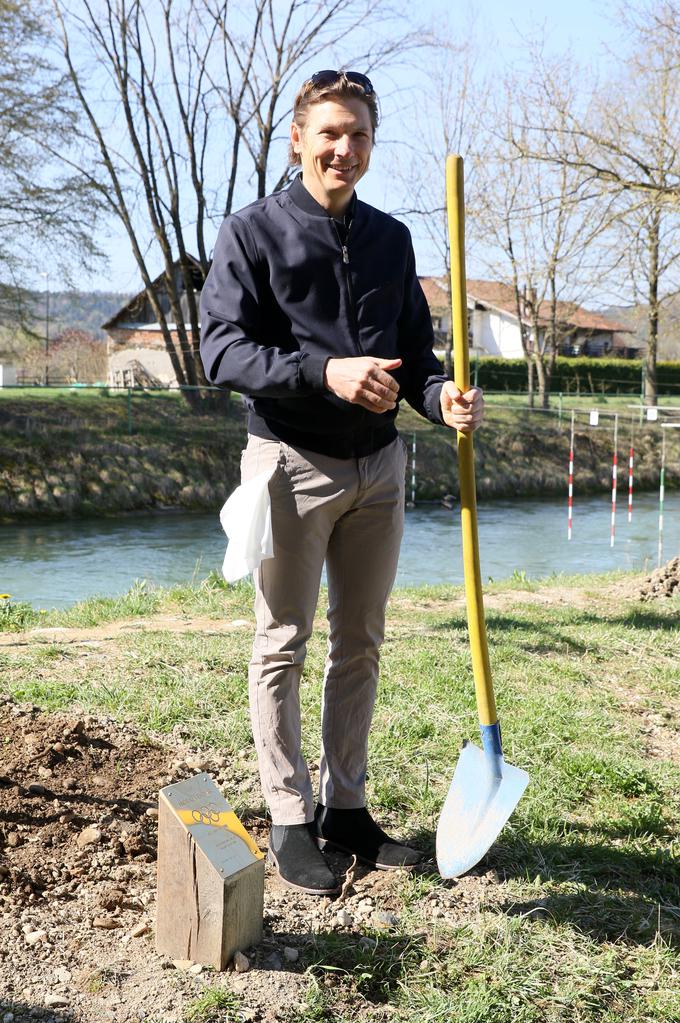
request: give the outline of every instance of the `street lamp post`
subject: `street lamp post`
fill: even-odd
[[[45,278],[45,357],[44,380],[44,386],[48,386],[49,382],[49,338],[50,316],[50,301],[49,276],[49,272],[42,272],[39,274]]]

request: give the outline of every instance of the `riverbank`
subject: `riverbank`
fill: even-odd
[[[485,859],[464,878],[444,882],[431,861],[412,874],[370,872],[337,855],[332,865],[348,879],[340,900],[314,899],[284,889],[269,869],[265,880],[264,943],[247,950],[248,972],[218,972],[158,956],[153,946],[156,911],[156,801],[159,787],[207,769],[261,847],[266,848],[269,827],[257,780],[244,682],[253,629],[250,587],[219,585],[216,580],[166,591],[136,590],[117,601],[91,601],[58,614],[6,618],[0,628],[0,729],[3,797],[9,810],[0,845],[0,1005],[20,1020],[48,1006],[55,1019],[87,1023],[170,1023],[227,1018],[262,1023],[316,1023],[323,1020],[478,1023],[479,1019],[549,1023],[575,1018],[582,1023],[674,1023],[680,1010],[677,834],[680,827],[677,687],[678,599],[636,575],[491,585],[485,589],[490,646],[508,761],[529,771],[531,782],[508,825]],[[382,823],[433,857],[436,823],[463,740],[477,733],[462,588],[431,587],[397,592],[390,602],[381,681],[370,745],[369,804]],[[321,691],[328,625],[318,614],[300,692],[306,753],[316,782]],[[88,828],[97,833],[90,845],[81,837]]]
[[[129,511],[172,508],[215,511],[238,483],[241,450],[247,437],[241,401],[234,396],[218,410],[203,414],[192,412],[180,396],[171,393],[133,395],[75,390],[47,395],[19,391],[0,396],[0,521],[12,521],[27,517],[57,518],[116,515]],[[570,439],[569,412],[534,413],[502,396],[488,398],[486,422],[475,438],[477,484],[480,499],[555,495],[565,493]],[[457,462],[450,432],[427,423],[407,408],[400,412],[398,426],[410,446],[416,436],[415,500],[436,501],[458,494]],[[609,489],[613,451],[613,419],[604,415],[594,428],[580,411],[575,432],[575,486],[581,494]],[[661,443],[660,425],[644,422],[621,400],[599,398],[596,405],[604,412],[620,411],[621,419],[618,446],[621,477],[627,461],[630,433],[634,430],[637,489],[658,487]],[[680,484],[680,431],[668,430],[666,484],[669,489]]]

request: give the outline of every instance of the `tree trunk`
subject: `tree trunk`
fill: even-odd
[[[645,370],[644,399],[646,404],[656,405],[658,399],[656,366],[657,358],[659,314],[659,300],[658,293],[659,277],[660,213],[658,209],[654,209],[651,218],[649,237],[648,296],[649,311],[648,316],[648,337]]]
[[[513,270],[513,286],[515,305],[515,310],[520,332],[520,339],[524,356],[527,366],[527,395],[529,408],[534,406],[534,384],[533,365],[530,341],[524,321],[525,302],[520,291],[518,274],[514,256],[514,251],[511,238],[508,233],[508,249]]]
[[[231,401],[231,391],[226,388],[218,390],[211,388],[203,390],[202,388],[182,391],[183,397],[191,411],[196,414],[229,416],[233,407]]]
[[[547,328],[541,341],[541,326],[538,315],[539,303],[535,298],[532,304],[532,329],[534,333],[534,345],[532,354],[538,387],[538,400],[540,408],[548,408],[548,386],[549,376],[545,364],[545,351],[549,344]]]
[[[534,364],[531,355],[526,355],[527,371],[527,391],[528,407],[533,408],[535,403],[534,382]]]
[[[535,366],[538,384],[539,407],[545,409],[549,407],[549,399],[550,367],[546,363],[543,353],[535,352]]]
[[[447,332],[444,348],[444,372],[449,379],[453,379],[453,339],[452,330]]]

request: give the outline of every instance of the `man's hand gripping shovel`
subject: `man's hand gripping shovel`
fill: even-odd
[[[503,756],[488,654],[482,592],[477,527],[473,440],[472,434],[457,434],[460,490],[462,542],[467,613],[478,714],[483,748],[468,742],[464,744],[438,824],[436,840],[436,855],[439,872],[444,877],[457,877],[479,862],[494,842],[512,813],[530,779],[525,772],[506,763]],[[450,246],[455,382],[464,394],[470,387],[464,237],[463,159],[458,156],[448,156],[446,168],[447,203]]]

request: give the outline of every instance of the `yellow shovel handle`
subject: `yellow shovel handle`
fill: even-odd
[[[495,725],[497,720],[486,634],[478,543],[473,439],[472,434],[457,433],[464,578],[472,662],[479,719],[481,725]],[[470,387],[465,257],[464,202],[464,172],[462,156],[448,155],[446,166],[446,187],[450,251],[453,341],[454,357],[454,380],[461,391],[466,392]]]

